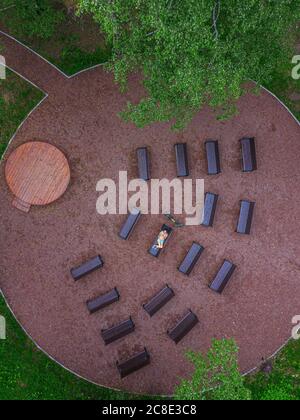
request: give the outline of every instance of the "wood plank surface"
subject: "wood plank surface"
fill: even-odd
[[[14,202],[22,202],[28,205],[46,205],[51,203],[61,197],[68,187],[70,180],[70,168],[67,159],[61,151],[52,145],[42,142],[28,142],[17,148],[10,156],[6,164],[5,173],[8,186],[14,195],[19,201],[14,200]]]

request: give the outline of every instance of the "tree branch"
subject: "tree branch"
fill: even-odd
[[[217,24],[218,19],[220,14],[221,0],[217,0],[213,10],[213,17],[212,15],[213,23],[214,35],[216,41],[218,39],[219,35]]]
[[[17,5],[13,4],[11,5],[6,7],[2,9],[0,9],[0,12],[2,12],[12,8],[16,6]]]
[[[147,38],[149,36],[151,36],[157,32],[157,30],[156,30],[154,31],[153,31],[149,33],[146,34]]]
[[[172,6],[173,2],[173,0],[170,0],[168,6],[167,5],[168,10],[170,10]]]

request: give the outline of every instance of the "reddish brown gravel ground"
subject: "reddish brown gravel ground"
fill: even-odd
[[[260,364],[261,360],[271,355],[290,337],[292,316],[300,314],[299,241],[300,214],[299,185],[300,128],[295,119],[266,91],[259,96],[248,94],[239,101],[239,115],[226,122],[217,122],[212,112],[206,109],[197,115],[187,129],[180,133],[171,132],[168,124],[157,124],[142,130],[120,120],[117,114],[129,100],[138,100],[143,91],[136,76],[131,79],[128,94],[121,96],[111,77],[99,67],[68,80],[39,58],[2,35],[0,41],[5,44],[8,65],[49,92],[49,96],[24,123],[10,146],[6,157],[19,145],[30,140],[44,140],[60,148],[68,157],[72,173],[72,181],[67,193],[57,202],[47,207],[33,207],[28,215],[12,208],[12,198],[4,178],[5,159],[1,166],[0,218],[1,222],[0,287],[19,321],[39,346],[60,363],[82,376],[101,385],[143,393],[170,394],[179,377],[187,376],[192,368],[183,356],[187,349],[206,351],[212,338],[234,337],[240,347],[240,367],[243,373]],[[118,233],[125,216],[99,216],[96,211],[96,182],[103,177],[117,180],[119,170],[128,170],[130,178],[136,178],[135,148],[147,144],[151,152],[153,178],[174,178],[176,171],[173,145],[177,142],[187,142],[192,178],[205,178],[206,190],[221,194],[214,228],[186,228],[176,231],[163,254],[156,260],[146,252],[164,220],[163,216],[143,216],[129,242],[118,239]],[[140,350],[146,346],[151,355],[151,365],[121,381],[114,363]],[[165,333],[185,312],[189,307],[198,315],[200,323],[177,347]],[[257,144],[258,172],[247,174],[241,172],[238,140],[244,136],[255,136]],[[102,342],[99,331],[130,316],[137,323],[135,333],[107,347]],[[224,258],[231,260],[238,266],[230,284],[222,296],[214,294],[207,286]],[[150,320],[140,305],[167,283],[175,290],[176,297]],[[240,199],[256,200],[255,217],[251,236],[239,236],[235,231]],[[223,173],[215,177],[207,177],[203,143],[208,138],[219,139]],[[175,270],[193,241],[199,241],[206,250],[191,276],[187,278]],[[75,283],[69,273],[70,268],[99,253],[105,261],[105,268]],[[91,316],[84,302],[116,286],[122,296],[119,302]]]

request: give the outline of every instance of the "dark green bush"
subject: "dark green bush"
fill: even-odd
[[[43,39],[49,39],[53,34],[57,25],[65,20],[65,14],[61,8],[59,8],[57,3],[50,0],[16,0],[14,11],[9,20],[9,26],[13,29],[15,33],[21,36],[25,35],[29,37],[37,37]]]
[[[59,62],[59,66],[64,69],[65,72],[69,74],[73,74],[83,69],[91,67],[100,63],[106,62],[110,57],[110,53],[109,49],[103,49],[99,47],[92,52],[85,51],[78,47],[70,46],[63,48]]]

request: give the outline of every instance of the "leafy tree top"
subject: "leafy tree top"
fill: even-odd
[[[24,35],[31,38],[35,37],[41,39],[50,39],[59,23],[64,22],[65,16],[60,7],[61,3],[57,0],[13,0],[15,1],[7,0],[0,0],[0,17],[3,19],[5,24],[7,20],[8,26],[21,40]],[[9,17],[4,13],[7,10],[11,10]],[[1,16],[1,12],[4,12],[3,16]]]
[[[108,67],[114,71],[116,80],[125,88],[129,72],[138,70],[143,73],[144,83],[148,96],[138,104],[129,104],[124,116],[141,127],[155,121],[176,120],[175,127],[183,127],[204,104],[224,108],[227,114],[234,102],[243,93],[242,84],[251,78],[261,84],[270,80],[277,63],[287,56],[290,43],[288,38],[289,28],[300,19],[300,0],[170,0],[78,0],[80,12],[91,12],[112,45],[113,57]]]
[[[212,345],[205,357],[200,353],[191,352],[186,353],[189,360],[195,367],[191,380],[184,379],[176,389],[174,398],[177,400],[251,400],[251,392],[244,386],[244,379],[239,371],[238,364],[238,348],[234,340],[213,340]]]

